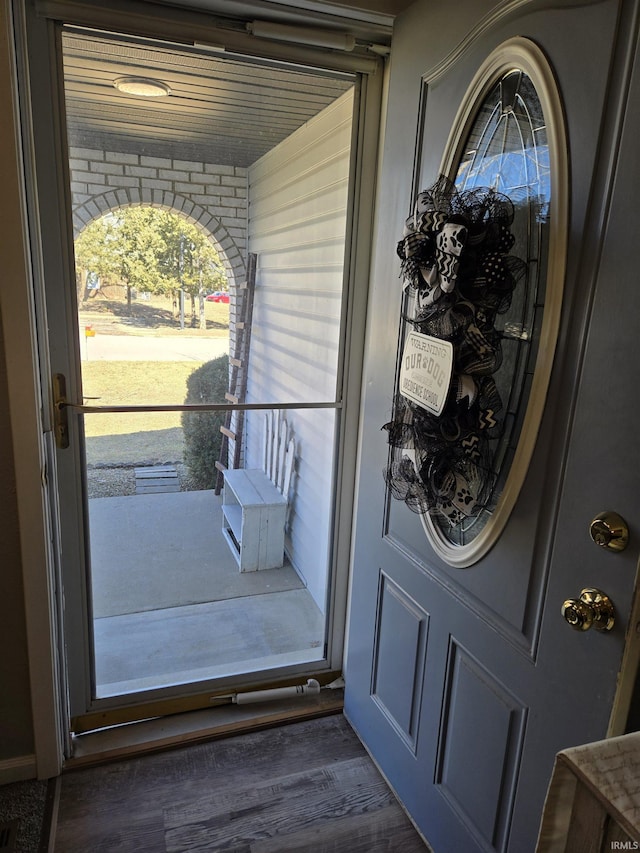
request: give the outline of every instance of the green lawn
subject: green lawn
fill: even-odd
[[[190,361],[169,362],[126,361],[83,361],[83,391],[86,404],[105,405],[153,405],[184,404],[187,390],[186,385],[187,377],[202,363]],[[137,413],[132,415],[108,414],[87,415],[92,420],[87,435],[101,435],[128,432],[132,417],[139,429],[162,429],[180,424],[180,413]]]
[[[113,413],[85,414],[85,434],[87,438],[87,463],[107,465],[174,462],[182,460],[183,439],[179,412]],[[186,396],[186,379],[200,363],[190,362],[95,361],[83,363],[83,387],[86,403],[100,405],[183,404]]]
[[[180,413],[85,414],[85,429],[88,465],[134,465],[143,463],[176,462],[182,460],[183,440]],[[187,377],[199,366],[200,362],[102,361],[83,361],[82,368],[85,403],[99,405],[181,405],[185,402]],[[205,303],[207,331],[190,327],[190,305],[187,304],[187,330],[181,331],[169,298],[152,296],[150,300],[134,300],[130,312],[125,302],[100,295],[84,302],[79,311],[79,326],[91,325],[102,334],[157,335],[175,336],[184,334],[217,338],[228,335],[229,321],[229,304]]]

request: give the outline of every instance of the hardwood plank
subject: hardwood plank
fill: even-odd
[[[162,811],[158,808],[143,808],[139,801],[129,804],[124,799],[107,809],[101,807],[99,802],[70,818],[64,796],[62,796],[58,814],[54,850],[63,853],[130,853],[139,853],[143,851],[162,853],[165,849],[164,832],[162,822]]]
[[[172,853],[187,853],[202,844],[228,849],[248,844],[257,839],[274,837],[329,823],[348,814],[358,814],[374,811],[392,803],[393,795],[368,758],[360,757],[310,771],[305,770],[253,786],[250,772],[241,788],[229,789],[165,811],[166,849]]]
[[[60,785],[60,800],[55,849],[67,853],[107,852],[142,853],[225,851],[232,853],[334,853],[416,853],[427,850],[342,714],[334,715],[100,766],[64,773]]]
[[[343,818],[335,821],[330,825],[320,825],[287,835],[257,841],[251,844],[250,853],[426,853],[428,849],[397,802],[376,811]]]
[[[137,798],[140,786],[151,786],[159,805],[167,806],[175,802],[179,791],[182,798],[201,794],[210,787],[220,785],[220,774],[224,775],[225,789],[240,786],[246,781],[249,768],[255,783],[284,775],[302,767],[311,769],[323,766],[331,757],[350,758],[362,755],[363,748],[342,715],[333,715],[322,719],[306,721],[171,750],[139,758],[118,761],[104,766],[80,769],[63,774],[62,792],[66,800],[72,800],[76,805],[105,803],[107,808],[117,806],[121,798]],[[117,777],[117,786],[111,783]]]

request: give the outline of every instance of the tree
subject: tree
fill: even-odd
[[[112,250],[116,256],[120,279],[124,282],[127,288],[127,302],[130,310],[132,289],[157,293],[163,293],[170,286],[158,261],[165,249],[164,241],[157,227],[158,214],[164,213],[151,207],[132,207],[123,209],[118,215],[117,239],[112,243]]]
[[[112,249],[112,244],[115,239],[116,220],[112,215],[106,215],[88,225],[75,240],[75,252],[78,288],[78,302],[83,301],[86,280],[89,273],[93,273],[103,280],[114,280],[118,279],[117,259]]]
[[[200,300],[200,325],[204,328],[204,297],[207,290],[226,289],[226,278],[218,253],[204,233],[183,217],[171,212],[147,206],[135,206],[112,212],[89,224],[78,237],[75,244],[77,269],[85,271],[85,276],[79,276],[83,282],[88,270],[103,279],[121,281],[126,287],[129,308],[133,289],[160,294],[184,292],[191,297],[191,310],[194,324],[196,297]]]
[[[200,324],[204,328],[204,297],[207,291],[226,288],[226,277],[218,254],[204,233],[191,223],[184,219],[168,212],[160,211],[164,215],[158,218],[158,226],[162,233],[166,250],[159,260],[162,269],[168,280],[178,284],[176,289],[190,295],[192,322],[195,323],[196,309],[196,296],[199,300]]]

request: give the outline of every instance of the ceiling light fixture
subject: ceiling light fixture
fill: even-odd
[[[161,81],[150,78],[142,77],[127,76],[115,79],[113,85],[117,90],[126,94],[143,97],[159,97],[171,95],[171,90],[169,86]]]

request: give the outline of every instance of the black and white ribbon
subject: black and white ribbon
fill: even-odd
[[[509,254],[515,242],[510,229],[514,218],[514,206],[508,197],[485,187],[459,193],[451,181],[442,175],[432,187],[420,193],[397,247],[404,289],[414,293],[414,313],[408,320],[418,332],[452,342],[454,350],[454,369],[445,408],[438,416],[398,394],[391,422],[385,424],[392,455],[384,474],[392,495],[419,513],[434,513],[454,526],[479,513],[490,497],[493,487],[492,440],[501,434],[502,402],[492,376],[502,363],[501,336],[495,327],[496,316],[508,309],[516,283],[525,274],[525,262]]]

